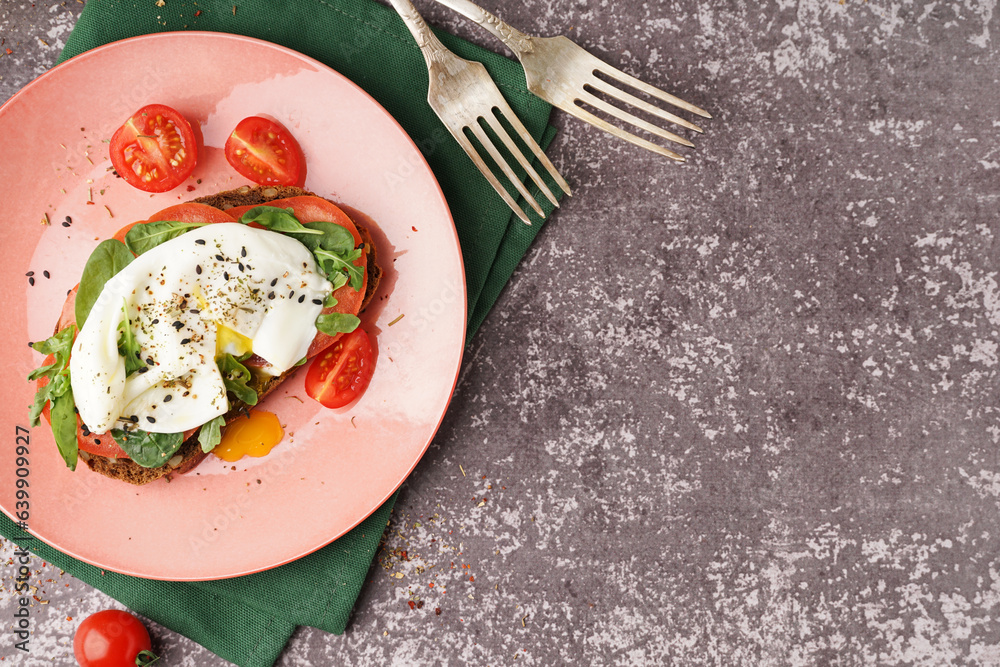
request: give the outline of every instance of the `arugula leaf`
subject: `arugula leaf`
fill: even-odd
[[[177,237],[193,229],[204,226],[209,223],[195,222],[163,221],[155,221],[134,225],[125,236],[125,244],[128,250],[137,255],[146,252],[162,243]]]
[[[75,306],[76,323],[79,328],[83,327],[90,312],[100,295],[106,283],[133,260],[133,255],[122,242],[115,239],[107,239],[99,244],[93,252],[85,265],[76,297]]]
[[[69,373],[68,364],[76,328],[70,325],[46,340],[32,343],[32,348],[43,354],[53,355],[53,362],[34,370],[28,377],[29,382],[44,377],[48,378],[48,382],[37,390],[29,412],[30,426],[35,427],[39,426],[41,413],[47,403],[55,398],[65,395],[70,389]]]
[[[221,441],[221,427],[225,425],[225,415],[219,415],[210,421],[202,425],[199,432],[199,442],[204,453],[208,453],[218,445]]]
[[[151,433],[140,430],[128,432],[118,429],[112,429],[110,433],[115,441],[128,455],[134,462],[143,467],[154,468],[164,466],[170,458],[184,443],[183,433]]]
[[[57,447],[66,464],[71,470],[75,470],[78,459],[78,444],[77,435],[78,423],[75,403],[71,388],[63,394],[53,397],[50,411],[51,427]]]
[[[130,375],[134,372],[142,368],[146,365],[141,358],[141,349],[132,331],[130,319],[128,315],[128,306],[127,302],[123,297],[123,310],[125,314],[124,320],[120,323],[118,328],[121,333],[118,342],[119,354],[124,357],[126,372],[126,377]]]
[[[331,282],[336,285],[335,280],[338,274],[342,274],[346,272],[351,286],[356,291],[360,291],[362,284],[364,272],[363,268],[352,263],[361,256],[361,249],[355,249],[346,254],[338,253],[321,248],[317,248],[314,252],[318,264],[328,276]],[[343,286],[343,280],[339,283]]]
[[[341,333],[349,333],[356,329],[360,323],[360,319],[355,315],[339,313],[332,313],[330,314],[321,314],[316,321],[316,326],[319,331],[331,336]]]
[[[257,392],[247,384],[252,377],[248,369],[230,354],[227,353],[217,359],[218,364],[227,392],[229,392],[248,405],[256,405],[258,398]]]
[[[272,231],[288,233],[292,232],[311,235],[322,234],[320,230],[311,230],[303,226],[295,216],[291,207],[283,208],[268,206],[258,206],[249,210],[242,215],[239,221],[244,224],[255,222]]]

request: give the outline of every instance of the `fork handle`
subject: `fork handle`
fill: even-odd
[[[518,30],[469,0],[434,0],[437,2],[461,14],[490,32],[504,43],[518,58],[525,53],[529,53],[533,50],[532,37]]]
[[[439,56],[446,53],[450,53],[435,35],[418,12],[410,0],[388,0],[400,16],[415,39],[428,66],[440,62]]]

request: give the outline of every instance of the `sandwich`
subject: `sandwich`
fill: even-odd
[[[72,470],[81,458],[93,472],[138,485],[193,470],[221,440],[229,424],[242,417],[300,367],[358,327],[360,313],[371,300],[382,276],[371,234],[330,201],[292,186],[246,186],[164,209],[143,222],[127,226],[96,248],[87,262],[80,284],[69,292],[53,336],[31,346],[49,357],[28,377],[38,385],[30,414],[33,427],[44,418],[50,423],[59,452]]]

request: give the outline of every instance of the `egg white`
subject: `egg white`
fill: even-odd
[[[299,241],[284,235],[235,223],[209,224],[172,239],[139,256],[106,284],[74,343],[70,365],[73,394],[83,423],[95,434],[127,426],[160,433],[173,433],[195,428],[228,411],[225,387],[216,360],[219,325],[250,339],[253,352],[270,363],[267,373],[281,374],[304,357],[316,332],[315,321],[333,287],[316,267],[312,253]],[[124,320],[126,310],[147,370],[126,376],[124,359],[118,352],[119,326]]]

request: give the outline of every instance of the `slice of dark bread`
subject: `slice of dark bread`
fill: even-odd
[[[81,456],[92,471],[136,485],[142,485],[172,474],[184,474],[195,468],[207,455],[200,447],[197,430],[164,466],[156,468],[145,468],[128,459],[115,459],[81,452]],[[192,201],[224,210],[239,206],[262,205],[275,200],[304,195],[319,196],[300,188],[285,186],[245,186],[237,189],[198,198]],[[382,271],[377,262],[376,249],[370,232],[354,221],[368,254],[366,291],[362,304],[363,310],[370,302],[380,282]],[[258,400],[262,400],[282,383],[284,379],[298,369],[294,367],[282,375],[275,377],[254,374],[251,384],[258,394]],[[248,406],[237,400],[232,400],[230,410],[225,414],[227,424],[245,415]]]

